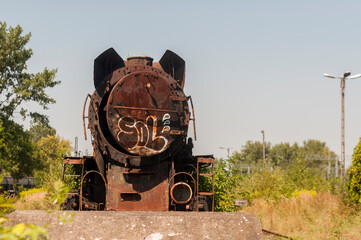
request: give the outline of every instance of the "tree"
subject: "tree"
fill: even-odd
[[[56,130],[47,124],[45,124],[41,122],[40,122],[36,124],[31,126],[31,127],[28,131],[28,132],[30,135],[33,142],[36,143],[43,137],[51,136],[56,135]]]
[[[62,168],[62,161],[64,156],[71,154],[71,145],[69,141],[63,139],[57,135],[50,135],[41,138],[36,144],[37,149],[38,149],[37,153],[37,157],[41,163],[41,168],[36,172],[36,176],[40,185],[46,186],[57,180],[61,180]]]
[[[234,172],[239,172],[242,164],[251,165],[263,164],[263,145],[261,142],[257,141],[255,142],[251,141],[247,141],[245,145],[242,148],[240,152],[235,152],[229,157],[228,162],[228,168]],[[271,148],[271,144],[269,143],[265,143],[266,163]]]
[[[285,165],[289,164],[298,154],[299,150],[299,147],[297,143],[294,143],[291,147],[290,144],[286,142],[287,143],[283,143],[277,144],[271,148],[270,152],[269,157],[271,161],[272,165],[278,166]]]
[[[245,145],[243,147],[242,145],[241,156],[240,154],[242,163],[252,164],[256,164],[263,163],[263,145],[261,142],[257,141],[253,142],[254,141],[247,141]],[[265,144],[265,154],[267,158],[268,156],[271,148],[271,144],[267,142]]]
[[[328,147],[327,147],[325,142],[322,142],[318,140],[310,139],[306,141],[303,141],[303,145],[302,149],[305,154],[312,155],[327,155],[331,153],[331,152]]]
[[[355,147],[353,155],[352,164],[348,172],[349,182],[348,180],[347,186],[348,190],[351,200],[357,203],[361,203],[361,137],[360,140],[356,147]]]
[[[23,30],[19,25],[14,28],[12,27],[7,27],[6,22],[0,22],[0,115],[8,119],[13,117],[15,110],[19,110],[23,118],[30,117],[35,122],[39,122],[48,123],[48,117],[37,112],[29,111],[21,105],[25,102],[35,102],[40,105],[43,109],[47,109],[48,104],[56,102],[46,94],[45,90],[50,87],[50,89],[61,82],[54,80],[57,69],[49,70],[46,68],[41,72],[33,74],[26,72],[27,68],[26,62],[30,59],[33,53],[31,48],[27,49],[25,46],[29,42],[31,35],[30,33],[23,35],[22,36]]]
[[[310,139],[308,140],[303,142],[303,146],[300,149],[300,156],[302,156],[305,160],[309,160],[310,164],[313,168],[325,173],[331,163],[330,161],[336,157],[336,154],[327,147],[325,142],[322,142],[318,140]]]
[[[31,57],[33,53],[30,48],[26,48],[26,44],[30,41],[30,33],[23,35],[23,30],[20,26],[12,27],[7,27],[6,22],[0,22],[0,121],[4,129],[0,133],[0,162],[1,170],[8,172],[14,179],[18,179],[27,175],[31,175],[36,168],[39,167],[37,160],[33,155],[35,147],[31,140],[29,132],[24,131],[22,126],[13,121],[14,113],[19,111],[23,119],[30,117],[33,123],[41,123],[48,125],[48,117],[36,111],[30,111],[24,107],[23,103],[36,103],[46,110],[48,105],[56,101],[48,96],[45,92],[47,88],[52,88],[61,82],[55,80],[55,75],[57,70],[49,70],[46,68],[41,72],[33,74],[27,72],[27,62]]]
[[[299,146],[297,143],[291,144],[287,142],[278,144],[271,147],[271,143],[265,143],[266,164],[270,164],[273,166],[286,167],[296,159],[300,159],[307,162],[308,165],[319,171],[324,172],[329,168],[328,164],[327,158],[333,159],[336,155],[334,152],[330,151],[325,142],[322,142],[318,140],[308,140],[303,142],[303,146]],[[241,169],[241,165],[263,165],[263,144],[258,141],[247,141],[246,143],[242,148],[240,152],[235,152],[228,158],[228,168],[234,173],[239,173]],[[320,161],[310,161],[318,159]]]
[[[39,166],[37,159],[33,157],[34,145],[31,140],[30,135],[24,131],[23,127],[12,120],[2,119],[3,129],[0,133],[0,139],[3,139],[2,145],[0,148],[0,163],[1,169],[9,173],[16,180],[21,178],[32,174],[34,169]],[[14,185],[15,187],[15,180]]]

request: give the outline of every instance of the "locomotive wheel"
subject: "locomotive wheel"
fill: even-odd
[[[77,195],[68,195],[66,199],[64,201],[62,205],[62,210],[79,210],[79,196]]]
[[[198,201],[199,211],[211,211],[212,206],[210,198],[206,196],[199,196]],[[197,209],[197,202],[195,199],[193,202],[193,211],[196,211]]]

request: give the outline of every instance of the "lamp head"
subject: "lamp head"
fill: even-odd
[[[344,77],[346,77],[350,76],[351,73],[348,71],[347,70],[344,74]]]
[[[337,77],[327,73],[324,73],[323,76],[326,77],[331,78],[335,78],[333,79],[337,78]]]

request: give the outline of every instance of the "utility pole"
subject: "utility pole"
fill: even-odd
[[[263,136],[263,162],[264,168],[266,166],[265,155],[265,134],[263,129],[261,132]]]
[[[323,74],[326,77],[336,79],[340,79],[341,81],[341,154],[340,169],[341,173],[341,177],[344,181],[345,177],[345,106],[344,108],[345,89],[346,79],[353,79],[361,77],[361,74],[354,75],[350,77],[349,77],[351,73],[347,71],[342,75],[344,76],[339,77],[328,74],[327,73]]]
[[[78,149],[78,137],[75,137],[75,141],[74,152],[75,157],[78,157],[78,152],[79,154]]]

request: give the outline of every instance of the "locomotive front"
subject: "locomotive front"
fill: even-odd
[[[198,204],[197,209],[209,210],[209,200],[204,197],[199,198],[195,178],[189,173],[196,169],[198,158],[192,155],[192,139],[187,139],[187,133],[191,115],[188,103],[189,98],[184,94],[183,90],[185,79],[185,64],[184,60],[168,49],[159,61],[154,63],[151,57],[129,57],[126,62],[116,53],[114,49],[110,48],[97,57],[94,62],[94,82],[95,90],[93,94],[88,96],[90,100],[88,112],[88,116],[84,116],[87,102],[84,104],[83,119],[88,119],[88,127],[91,131],[94,156],[88,158],[83,162],[86,174],[82,178],[81,183],[86,182],[86,191],[81,185],[79,201],[72,197],[67,203],[67,208],[77,206],[93,209],[118,210],[130,211],[135,210],[140,211],[150,210],[154,211],[181,210],[194,210],[194,203]],[[203,201],[202,205],[197,203]]]
[[[168,50],[158,63],[153,63],[153,59],[149,57],[133,57],[124,62],[113,49],[108,49],[95,60],[94,67],[94,84],[96,89],[91,98],[89,110],[89,124],[94,140],[94,148],[99,153],[103,153],[124,166],[141,167],[152,165],[164,160],[178,152],[185,145],[190,116],[187,98],[183,92],[185,65],[184,60],[172,52]]]

